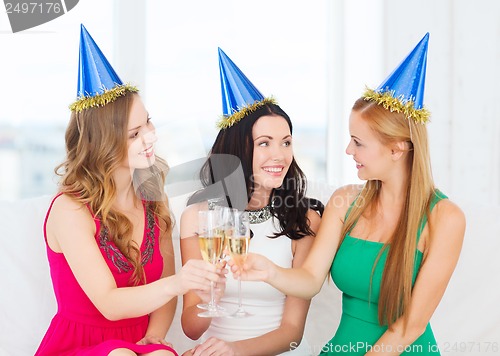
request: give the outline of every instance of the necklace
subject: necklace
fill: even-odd
[[[249,218],[249,222],[252,224],[258,224],[266,221],[271,218],[272,215],[270,211],[270,206],[269,205],[257,210],[244,210],[248,212]]]

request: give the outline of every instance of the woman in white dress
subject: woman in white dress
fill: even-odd
[[[252,235],[249,252],[261,253],[282,267],[299,267],[307,254],[321,217],[313,208],[322,204],[305,196],[305,177],[295,161],[292,148],[291,123],[289,118],[276,104],[266,103],[234,125],[220,131],[211,151],[211,156],[219,154],[230,154],[240,158],[248,194],[248,204],[246,208],[250,216]],[[262,282],[242,282],[243,307],[252,315],[245,318],[201,318],[197,315],[201,310],[196,306],[203,300],[194,291],[184,295],[182,326],[186,335],[195,340],[201,338],[202,343],[191,351],[193,355],[275,355],[287,352],[302,356],[312,354],[309,346],[302,338],[310,301],[285,295]],[[208,204],[204,201],[187,206],[181,218],[181,251],[183,264],[192,259],[202,259],[196,235],[198,210],[207,210]],[[219,304],[230,312],[238,309],[237,282],[231,277],[227,277],[225,290],[219,290]],[[244,140],[238,139],[247,136]]]
[[[319,225],[323,206],[319,201],[305,197],[306,179],[294,158],[292,146],[292,124],[288,115],[271,99],[263,96],[224,53],[219,49],[223,102],[225,115],[218,125],[220,130],[200,175],[205,189],[193,195],[182,215],[180,225],[182,262],[202,258],[197,238],[198,222],[198,211],[209,209],[208,200],[216,195],[217,188],[223,187],[223,204],[249,211],[252,235],[249,252],[261,253],[282,267],[295,267],[301,265],[307,254]],[[312,354],[309,345],[302,339],[310,301],[294,297],[289,297],[261,282],[242,282],[243,308],[252,315],[244,318],[204,318],[197,316],[200,311],[196,304],[208,301],[209,296],[192,292],[185,294],[183,299],[182,326],[185,334],[193,340],[200,340],[200,344],[184,355],[276,355],[286,353],[303,356]],[[238,305],[237,282],[231,277],[227,277],[225,286],[219,286],[217,298],[220,305],[230,312],[235,311]],[[240,189],[234,185],[240,183]]]

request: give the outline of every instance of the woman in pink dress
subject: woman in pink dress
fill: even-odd
[[[177,297],[192,289],[209,291],[211,281],[217,282],[219,278],[214,266],[204,261],[192,261],[175,274],[171,235],[172,223],[166,197],[163,191],[166,163],[154,153],[155,129],[135,87],[122,83],[83,26],[80,49],[79,99],[71,105],[72,113],[66,133],[67,160],[55,170],[61,177],[59,192],[52,202],[46,216],[44,231],[48,258],[58,309],[35,355],[177,355],[171,345],[164,340],[174,315]]]

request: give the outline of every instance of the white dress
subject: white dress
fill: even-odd
[[[229,342],[252,338],[265,334],[280,327],[286,295],[264,282],[242,281],[242,300],[244,309],[253,315],[245,318],[213,318],[210,326],[201,338],[205,340],[211,337],[215,337]],[[261,223],[251,224],[251,229],[253,233],[249,248],[250,252],[264,255],[276,264],[285,268],[292,267],[292,241],[287,235],[274,238],[268,238],[279,230],[279,221],[273,217]],[[228,274],[225,293],[219,304],[231,313],[236,310],[238,305],[237,288],[237,280]],[[283,353],[281,355],[303,356],[312,355],[311,349],[304,336],[299,346],[292,351]]]

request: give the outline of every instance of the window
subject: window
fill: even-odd
[[[175,2],[156,0],[131,2],[83,0],[66,15],[38,27],[16,34],[11,34],[8,22],[2,20],[0,27],[2,51],[0,62],[0,95],[3,99],[0,114],[0,199],[15,199],[55,193],[57,180],[52,168],[64,160],[64,131],[70,114],[68,106],[75,98],[76,88],[80,22],[84,24],[124,82],[138,78],[142,96],[157,128],[160,139],[159,152],[173,166],[205,156],[216,135],[215,123],[221,113],[221,101],[217,47],[221,47],[260,90],[266,96],[273,95],[291,118],[294,125],[294,147],[296,158],[310,180],[325,181],[326,101],[326,1],[305,3],[297,0],[240,2],[228,0]]]

